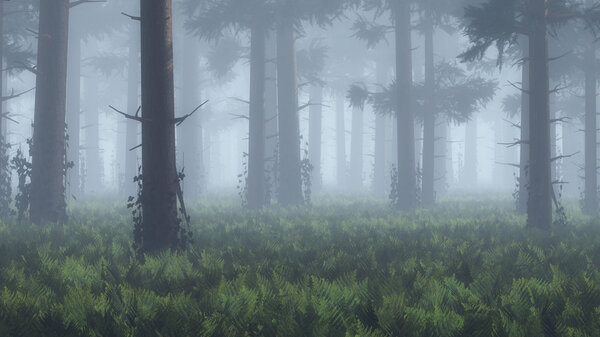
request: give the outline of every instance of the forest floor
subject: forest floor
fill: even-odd
[[[186,251],[162,253],[139,262],[132,249],[131,213],[120,204],[92,203],[73,205],[69,224],[41,226],[11,223],[0,224],[0,336],[410,336],[600,336],[600,219],[581,215],[574,206],[567,209],[568,221],[548,233],[524,228],[525,217],[514,215],[512,200],[463,197],[443,201],[433,209],[403,213],[392,211],[386,202],[373,200],[331,199],[316,200],[314,207],[289,210],[277,209],[251,213],[243,211],[232,198],[192,204],[193,244]]]

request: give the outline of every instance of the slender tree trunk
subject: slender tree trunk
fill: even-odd
[[[279,202],[283,205],[300,205],[303,201],[300,164],[300,139],[298,105],[298,96],[295,30],[292,22],[285,22],[278,25],[277,30],[277,55],[278,61],[277,65],[278,83],[279,135],[280,147]]]
[[[32,170],[30,203],[30,215],[33,222],[61,222],[66,220],[66,204],[64,194],[65,144],[65,123],[68,41],[69,0],[64,0],[40,1],[39,24],[38,54],[32,154]]]
[[[405,210],[415,207],[416,201],[415,145],[414,120],[412,106],[412,56],[410,5],[407,1],[399,1],[394,8],[396,36],[396,79],[399,91],[396,113],[397,125],[397,153],[398,185],[397,189],[399,194],[398,203],[399,208]]]
[[[187,197],[194,199],[198,198],[201,192],[201,187],[203,183],[203,163],[201,153],[201,148],[202,128],[200,124],[201,112],[197,112],[185,120],[179,127],[178,133],[180,144],[178,153],[181,157],[179,162],[185,173],[185,178],[182,183],[182,187]],[[193,39],[185,42],[183,48],[183,54],[181,58],[183,65],[181,69],[181,107],[180,116],[192,112],[201,102],[200,79],[201,75],[200,73],[199,44]]]
[[[347,178],[346,173],[347,173],[346,160],[346,141],[345,116],[345,97],[342,93],[338,92],[336,96],[336,139],[337,177],[338,187],[342,188],[346,187]]]
[[[517,211],[517,213],[524,214],[527,212],[527,204],[529,196],[528,192],[529,184],[530,152],[529,136],[530,124],[530,95],[529,93],[530,83],[529,38],[524,36],[521,40],[522,41],[523,59],[522,74],[521,115],[520,142],[520,161],[519,184]]]
[[[68,79],[67,88],[68,92],[67,103],[67,125],[69,138],[67,160],[73,162],[73,167],[69,170],[68,175],[69,194],[77,198],[81,195],[80,166],[80,136],[81,96],[81,38],[77,30],[72,29],[69,36],[69,52]]]
[[[272,197],[277,183],[276,179],[277,175],[275,165],[278,154],[278,119],[277,96],[277,67],[276,63],[277,53],[277,43],[274,32],[268,33],[266,45],[266,62],[265,103],[265,117],[266,121],[265,128],[265,153],[268,171],[269,193],[267,203],[270,203]]]
[[[142,163],[143,187],[141,200],[143,213],[141,233],[136,233],[136,244],[143,251],[153,251],[175,247],[178,242],[179,227],[177,219],[177,179],[174,124],[174,100],[172,30],[172,0],[158,0],[154,1],[140,0],[141,14],[141,66],[142,88],[142,115],[144,119],[142,123]]]
[[[374,166],[373,189],[374,194],[379,197],[384,197],[386,193],[386,124],[386,116],[376,114],[375,119],[375,137],[374,160]],[[378,61],[376,70],[377,76],[377,83],[384,86],[387,81],[386,74],[386,68],[382,61]]]
[[[478,123],[477,116],[474,115],[470,121],[466,124],[465,131],[465,143],[464,166],[462,174],[462,181],[463,185],[470,186],[476,185],[478,181],[478,158],[477,153]]]
[[[322,152],[322,110],[323,88],[319,86],[312,86],[310,93],[310,101],[312,104],[309,109],[309,155],[310,161],[313,166],[312,177],[311,179],[313,192],[320,192],[322,185],[321,158]]]
[[[585,67],[585,194],[583,211],[589,214],[593,214],[597,212],[598,208],[597,183],[597,115],[596,88],[597,84],[596,71],[596,47],[591,41],[586,48],[584,57]]]
[[[364,110],[358,107],[354,107],[352,114],[351,149],[350,178],[353,189],[358,190],[362,189],[363,157],[363,130]]]
[[[436,198],[447,189],[447,161],[448,153],[447,138],[448,124],[444,116],[439,116],[436,118],[435,133],[436,137],[435,142],[435,149],[434,179],[435,177],[434,184],[435,196]]]
[[[139,29],[137,22],[130,25],[130,39],[129,46],[128,69],[127,109],[129,114],[134,115],[137,111],[139,107],[140,60],[140,52]],[[138,167],[139,149],[135,148],[140,144],[139,135],[139,122],[127,119],[126,122],[126,135],[125,180],[126,180],[125,187],[126,192],[130,195],[136,194],[136,186],[133,181],[133,177],[138,176]]]
[[[92,75],[85,79],[84,85],[85,103],[86,101],[85,114],[85,132],[86,162],[87,169],[85,177],[86,181],[85,185],[87,189],[85,192],[87,196],[96,195],[101,190],[103,171],[102,162],[100,156],[99,133],[99,104],[98,100],[99,90],[96,76]]]
[[[257,25],[252,27],[251,36],[250,83],[251,81],[250,92],[249,131],[249,147],[248,178],[248,207],[251,209],[260,209],[265,205],[266,199],[265,176],[265,100],[266,31],[263,26]]]
[[[432,19],[428,18],[425,24],[425,87],[427,92],[425,101],[426,107],[423,129],[423,167],[422,190],[422,199],[423,205],[428,206],[435,203],[435,192],[434,190],[435,172],[435,104],[434,100],[435,96],[435,83],[434,54],[433,35],[434,31]]]
[[[533,21],[529,48],[530,56],[530,162],[529,197],[527,207],[527,226],[540,229],[550,230],[552,222],[552,197],[553,193],[551,180],[550,145],[549,89],[548,48],[547,11],[547,0],[530,0],[532,17]]]

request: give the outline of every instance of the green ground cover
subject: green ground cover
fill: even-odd
[[[45,226],[10,223],[0,224],[0,336],[413,336],[600,336],[600,221],[569,210],[569,224],[559,226],[550,234],[524,229],[524,219],[513,215],[509,201],[446,200],[434,209],[409,214],[392,212],[386,204],[373,201],[346,201],[322,200],[310,209],[274,210],[248,214],[229,202],[199,203],[191,207],[195,242],[187,251],[148,256],[144,264],[137,262],[131,249],[132,227],[128,210],[108,204],[84,204],[73,207],[70,224]]]

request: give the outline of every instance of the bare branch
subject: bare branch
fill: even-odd
[[[130,149],[129,150],[129,151],[133,151],[141,147],[142,147],[143,144],[140,144]]]
[[[86,3],[91,3],[106,2],[106,0],[77,0],[73,2],[70,2],[69,4],[69,8],[73,8],[79,5]]]
[[[529,141],[519,140],[511,143],[498,143],[498,145],[504,145],[508,148],[513,147],[519,145],[525,144],[529,144]]]
[[[197,107],[191,112],[184,116],[177,118],[174,119],[173,122],[177,126],[181,125],[186,119],[190,117],[196,112],[203,106],[207,103],[208,103],[208,100],[207,100],[201,104]]]
[[[496,164],[501,165],[514,167],[519,168],[521,167],[520,164],[511,163],[495,162]]]
[[[562,155],[555,157],[551,158],[550,162],[554,162],[555,161],[572,157],[580,153],[580,151],[577,152],[572,154],[566,155]]]
[[[121,14],[133,20],[137,21],[141,21],[141,17],[139,16],[135,16],[128,14],[124,12],[121,12]]]
[[[111,105],[109,105],[109,108],[122,115],[128,119],[134,120],[140,122],[148,122],[152,120],[150,120],[142,117],[138,117],[136,112],[136,116],[133,116],[123,112],[115,108]],[[139,109],[138,110],[139,112]]]
[[[510,81],[507,81],[511,86],[524,93],[530,94],[529,93],[531,92],[528,90],[524,89],[521,87],[520,87],[514,83]]]
[[[4,102],[21,96],[34,90],[36,88],[33,88],[26,91],[16,94],[14,94],[14,89],[10,96],[2,96],[0,100],[0,101]]]

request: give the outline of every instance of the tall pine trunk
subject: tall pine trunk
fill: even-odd
[[[300,205],[303,201],[300,161],[300,138],[298,104],[298,96],[295,28],[293,22],[280,22],[277,28],[277,58],[279,126],[280,163],[279,186],[279,203],[283,205]]]
[[[132,115],[135,114],[139,106],[140,67],[140,54],[139,28],[137,23],[130,24],[130,36],[128,62],[128,71],[127,108],[128,113]],[[138,165],[139,149],[135,148],[139,145],[139,122],[127,119],[126,122],[126,137],[125,178],[125,192],[133,196],[136,192],[133,177],[138,176]]]
[[[32,168],[30,206],[30,216],[32,221],[37,223],[46,222],[61,222],[66,220],[66,204],[64,194],[65,146],[65,124],[68,40],[69,0],[56,0],[54,1],[40,1],[38,51],[32,154]]]
[[[69,194],[77,198],[81,195],[80,166],[80,137],[81,95],[81,37],[76,29],[71,29],[69,36],[69,59],[67,88],[68,92],[67,103],[67,125],[69,138],[68,143],[68,152],[67,154],[68,160],[73,162],[73,166],[68,173],[68,178]]]
[[[100,156],[99,131],[99,88],[96,76],[92,75],[85,79],[84,85],[85,109],[85,154],[86,165],[85,184],[86,189],[85,194],[88,196],[97,195],[102,186],[102,179],[103,171],[102,162]]]
[[[594,43],[590,41],[586,47],[584,58],[585,65],[585,161],[585,194],[583,211],[589,214],[593,214],[597,212],[598,207],[597,184],[597,113],[596,88],[597,84],[596,71],[596,49]]]
[[[362,189],[363,157],[363,129],[364,111],[359,107],[354,106],[352,113],[351,147],[350,174],[350,181],[353,189],[358,190]]]
[[[266,199],[265,176],[265,99],[266,32],[265,29],[260,23],[251,28],[250,82],[250,100],[249,123],[248,182],[248,207],[251,209],[260,209],[265,205]]]
[[[142,115],[144,119],[142,123],[142,164],[143,186],[141,199],[143,216],[142,220],[141,233],[136,233],[136,242],[143,252],[154,251],[175,247],[178,242],[179,227],[177,217],[177,181],[174,122],[174,101],[172,27],[172,0],[159,0],[153,1],[141,0],[141,66],[142,88]]]
[[[386,121],[386,116],[376,114],[375,119],[375,135],[374,162],[373,191],[376,196],[381,197],[385,196],[387,188],[386,183],[386,128],[387,130]],[[383,85],[387,82],[386,73],[386,68],[383,61],[379,60],[376,65],[377,84]]]
[[[394,8],[396,51],[396,79],[398,87],[398,100],[396,104],[397,137],[398,203],[398,208],[405,210],[415,207],[416,199],[415,143],[414,120],[412,105],[412,61],[411,24],[410,5],[408,1],[400,0]]]
[[[423,127],[423,166],[422,189],[422,201],[423,205],[428,206],[434,204],[435,200],[434,182],[435,180],[435,119],[435,88],[434,49],[433,36],[434,30],[433,23],[431,18],[427,18],[425,24],[425,86],[426,90],[425,111]]]
[[[277,172],[276,164],[278,153],[278,121],[277,98],[277,67],[276,63],[277,51],[277,45],[274,31],[268,33],[266,45],[266,59],[265,82],[265,153],[267,166],[269,187],[268,199],[272,198],[275,191]],[[268,204],[272,200],[267,200]]]
[[[336,95],[336,157],[337,179],[338,187],[342,188],[346,187],[347,178],[346,155],[346,140],[345,117],[345,96],[341,92],[337,92]]]
[[[532,20],[529,49],[530,53],[530,149],[529,196],[527,207],[527,227],[550,230],[552,222],[552,200],[551,163],[549,101],[548,37],[547,21],[547,0],[530,0],[530,8],[532,15]]]
[[[466,186],[473,186],[477,184],[478,180],[478,158],[477,154],[478,150],[477,144],[478,132],[478,123],[477,116],[474,115],[470,121],[466,124],[465,131],[465,142],[464,165],[462,173],[462,184]]]
[[[309,106],[309,158],[313,168],[311,179],[313,192],[317,192],[321,190],[322,184],[321,159],[322,151],[322,110],[323,88],[319,86],[312,86],[310,93],[310,101],[313,105]]]
[[[521,105],[520,149],[519,182],[517,213],[524,214],[527,212],[527,204],[529,196],[528,192],[529,184],[530,154],[529,134],[530,128],[530,95],[529,91],[530,83],[529,37],[525,37],[521,39],[522,43],[523,62],[522,69],[522,82]]]

